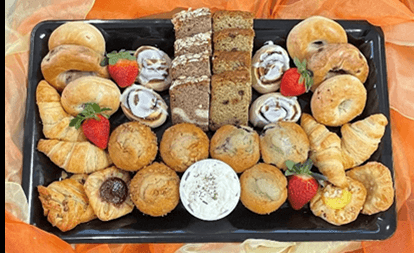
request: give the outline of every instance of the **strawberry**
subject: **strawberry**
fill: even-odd
[[[310,171],[312,167],[312,160],[308,159],[302,166],[300,163],[296,164],[291,161],[286,161],[286,165],[288,168],[285,173],[288,178],[288,200],[293,209],[299,210],[313,198],[316,194],[318,190],[319,186],[318,181],[311,175],[315,174]]]
[[[106,115],[100,113],[111,109],[107,108],[100,108],[98,104],[94,103],[86,103],[84,110],[73,119],[71,121],[69,125],[77,129],[81,126],[86,138],[98,147],[102,149],[106,149],[108,143],[110,130],[110,123]]]
[[[297,68],[291,68],[286,71],[282,77],[280,87],[280,91],[282,95],[287,96],[298,96],[305,93],[309,91],[310,88],[313,84],[313,80],[311,76],[312,75],[310,71],[306,69],[306,58],[302,63],[295,57],[294,62]]]
[[[122,88],[130,86],[135,82],[135,80],[139,73],[139,69],[138,64],[135,57],[131,53],[126,51],[122,51],[118,52],[114,51],[114,52],[107,54],[108,66],[108,71],[113,80]]]

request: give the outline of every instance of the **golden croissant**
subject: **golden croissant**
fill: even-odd
[[[387,118],[382,114],[374,114],[362,120],[350,124],[350,123],[343,125],[341,129],[342,137],[341,144],[343,161],[344,169],[349,169],[358,166],[367,160],[378,148],[378,146],[385,131],[385,128],[388,123]]]
[[[54,140],[42,139],[38,142],[37,149],[41,152],[48,156],[53,163],[70,173],[87,173],[87,174],[106,168],[113,163],[106,151],[99,148],[87,141],[85,142],[73,142]]]
[[[45,81],[43,79],[38,85],[36,91],[36,101],[39,109],[40,117],[42,121],[43,125],[43,132],[46,138],[77,142],[75,141],[85,141],[87,140],[81,128],[77,129],[69,126],[70,122],[74,117],[66,113],[61,104],[61,98],[57,90]]]
[[[341,140],[338,135],[329,131],[325,126],[315,121],[315,120],[310,114],[303,113],[301,120],[301,125],[308,136],[310,143],[310,157],[314,164],[319,170],[323,174],[327,177],[330,182],[335,185],[342,188],[347,187],[348,183],[346,177],[344,168],[342,163],[341,144]]]

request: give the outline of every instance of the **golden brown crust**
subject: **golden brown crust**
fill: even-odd
[[[86,103],[97,103],[102,108],[109,108],[110,110],[102,112],[104,115],[110,116],[118,110],[120,103],[120,98],[121,94],[117,85],[109,79],[93,76],[86,76],[77,79],[69,83],[62,92],[62,105],[66,112],[67,112],[73,116],[75,116],[82,112]]]
[[[303,163],[308,158],[308,154],[310,147],[309,140],[307,135],[301,126],[293,122],[278,121],[278,122],[269,124],[264,128],[264,132],[260,137],[260,147],[262,158],[265,163],[277,165],[275,166],[286,171],[287,168],[285,161],[290,160],[296,163]]]
[[[138,171],[152,162],[155,158],[158,152],[157,139],[155,133],[151,131],[151,128],[139,122],[136,121],[132,122],[128,122],[120,125],[111,133],[108,144],[108,151],[115,165],[119,168],[129,171]]]
[[[241,194],[240,199],[244,206],[253,212],[260,214],[268,214],[277,210],[287,199],[287,179],[279,169],[271,165],[260,163],[245,171],[240,177],[241,189]]]
[[[315,91],[311,99],[311,108],[313,116],[318,122],[327,126],[340,126],[350,121],[362,113],[366,103],[367,95],[366,89],[359,79],[351,75],[340,75],[328,79],[321,84]]]
[[[156,217],[160,216],[164,216],[171,212],[178,204],[180,199],[179,192],[179,188],[180,180],[176,172],[162,163],[156,162],[137,172],[130,184],[130,192],[132,200],[138,209],[145,214]]]
[[[160,155],[167,166],[178,172],[184,172],[189,166],[198,161],[208,158],[209,154],[209,140],[207,136],[203,131],[203,130],[191,123],[181,123],[168,128],[164,133],[160,145]]]
[[[260,158],[259,135],[252,128],[243,126],[242,127],[238,127],[231,125],[225,125],[218,129],[212,137],[210,145],[210,154],[212,158],[220,160],[228,164],[238,173],[242,172],[256,164]]]
[[[354,168],[346,172],[347,176],[352,178],[360,182],[364,185],[367,190],[367,197],[361,212],[364,214],[371,215],[380,212],[388,210],[393,203],[394,199],[394,191],[391,173],[389,169],[385,166],[380,163],[376,162],[369,162],[362,166]]]
[[[334,186],[330,184],[323,188],[319,188],[317,193],[310,202],[310,208],[314,215],[320,217],[330,223],[338,226],[346,224],[356,220],[365,202],[367,192],[363,184],[347,176],[348,186],[345,188],[341,188]],[[347,205],[340,209],[335,209],[325,204],[324,197],[328,196],[328,197],[338,193],[341,194],[345,189],[351,193],[351,200]]]

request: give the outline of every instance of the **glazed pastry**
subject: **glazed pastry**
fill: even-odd
[[[354,168],[348,171],[347,171],[346,175],[362,183],[365,187],[367,191],[367,197],[362,210],[361,213],[369,215],[388,210],[393,203],[394,199],[394,191],[391,173],[389,169],[385,166],[380,163],[376,162],[369,162],[362,166]]]
[[[348,183],[348,186],[344,188],[340,188],[330,184],[327,185],[323,188],[319,188],[317,193],[310,202],[310,208],[313,214],[336,226],[344,225],[356,220],[365,202],[367,194],[367,191],[362,183],[349,177],[345,177]]]
[[[43,80],[39,82],[39,83],[36,89],[36,102],[39,109],[40,117],[42,121],[42,127],[43,133],[46,138],[68,141],[76,142],[77,141],[86,141],[87,139],[83,133],[82,129],[75,129],[74,127],[70,127],[69,124],[74,117],[66,113],[61,104],[61,98],[57,90],[50,85],[45,81]]]
[[[104,55],[106,51],[106,46],[105,40],[101,32],[94,26],[83,21],[70,21],[72,22],[67,22],[55,29],[50,36],[48,43],[49,50],[52,50],[57,47],[61,45],[75,45],[84,46],[94,50],[99,54]]]
[[[247,126],[241,126],[225,125],[218,129],[212,137],[210,145],[210,154],[212,158],[220,160],[228,164],[238,173],[240,173],[256,164],[260,158],[259,135],[251,128]]]
[[[83,111],[86,103],[96,103],[102,108],[109,108],[110,110],[101,112],[109,117],[112,115],[119,109],[120,98],[121,94],[117,85],[109,79],[93,76],[86,76],[77,79],[68,84],[62,93],[62,98],[61,103],[66,112],[67,112],[73,116],[76,116]]]
[[[157,139],[155,133],[151,131],[151,128],[137,121],[129,122],[120,125],[111,133],[108,144],[108,152],[114,163],[119,168],[128,171],[138,171],[152,162],[155,158],[158,152]]]
[[[136,81],[140,84],[156,91],[163,91],[168,89],[171,83],[170,69],[171,65],[171,60],[169,56],[164,52],[156,47],[148,46],[140,46],[136,51],[134,55],[137,59],[138,67],[139,65],[139,73],[136,79]]]
[[[133,178],[130,184],[130,190],[131,198],[136,207],[143,213],[155,217],[164,216],[171,212],[178,205],[180,197],[179,196],[179,186],[180,180],[176,172],[162,163],[155,162],[139,171],[136,174]]]
[[[312,55],[308,62],[307,69],[313,73],[313,84],[311,87],[312,92],[324,81],[336,75],[345,74],[349,74],[358,78],[363,83],[365,82],[368,76],[369,69],[368,64],[366,59],[359,49],[351,44],[347,43],[340,44],[330,44],[326,45],[319,51]]]
[[[183,205],[188,212],[197,218],[207,221],[213,221],[221,219],[230,214],[236,207],[239,201],[240,195],[240,182],[238,176],[232,168],[224,162],[214,159],[204,159],[206,160],[199,161],[190,166],[184,173],[180,185],[180,197]]]
[[[344,168],[347,169],[352,168],[361,164],[367,160],[378,148],[378,146],[385,132],[385,127],[387,126],[388,122],[387,118],[382,114],[374,114],[362,120],[342,126],[341,131],[342,136],[341,141],[343,164]]]
[[[160,127],[166,121],[168,114],[168,106],[159,94],[150,89],[143,86],[134,84],[123,91],[121,98],[121,107],[124,113],[128,119],[138,121],[152,128]]]
[[[348,43],[346,32],[341,25],[331,19],[320,16],[312,16],[300,22],[292,28],[288,35],[286,43],[289,54],[292,59],[298,58],[301,63],[304,59],[309,60],[310,56],[328,44],[344,43]]]
[[[201,129],[190,123],[180,123],[168,128],[163,134],[160,144],[160,155],[167,166],[178,172],[183,172],[192,164],[200,160],[208,158],[209,154],[209,140],[206,134]]]
[[[311,110],[314,117],[318,122],[327,126],[340,126],[350,121],[362,113],[365,107],[367,96],[366,89],[359,79],[351,75],[340,75],[328,79],[321,84],[315,91],[311,99]]]
[[[44,211],[44,215],[47,216],[48,221],[55,227],[58,227],[63,233],[74,228],[79,224],[88,222],[96,218],[96,216],[90,204],[87,196],[84,190],[84,186],[76,180],[72,178],[68,178],[60,181],[55,181],[46,187],[42,186],[38,186],[39,196]]]
[[[341,140],[338,135],[329,131],[324,125],[318,123],[311,115],[304,113],[301,118],[301,125],[309,138],[310,148],[310,157],[314,164],[322,174],[326,176],[331,183],[338,187],[343,188],[348,186],[348,181],[346,180],[345,171],[342,158]]]
[[[104,56],[87,47],[75,45],[61,45],[51,50],[43,59],[41,63],[41,70],[44,77],[49,83],[59,91],[61,91],[72,81],[80,77],[87,75],[96,75],[100,77],[109,78],[109,74],[106,66],[104,67],[99,64],[104,60]]]
[[[113,166],[103,170],[92,173],[86,180],[84,187],[90,203],[97,217],[102,221],[107,221],[116,219],[132,212],[134,208],[134,205],[129,194],[129,184],[131,179],[129,173]]]
[[[112,164],[112,162],[107,152],[99,148],[87,141],[83,142],[72,142],[46,139],[42,139],[38,142],[37,149],[49,157],[51,161],[61,168],[70,173],[86,173],[88,174],[105,168]]]
[[[299,102],[297,101],[297,97],[287,97],[278,92],[263,95],[258,98],[254,101],[250,107],[250,115],[249,119],[253,126],[261,128],[268,124],[273,123],[280,121],[285,121],[294,122],[298,121],[301,115],[301,108]]]
[[[254,213],[261,214],[269,214],[277,210],[287,199],[287,179],[279,169],[269,164],[260,163],[245,171],[240,177],[241,191],[241,195],[240,199],[244,206]]]
[[[263,132],[260,137],[260,147],[262,158],[265,163],[276,165],[279,168],[285,170],[287,169],[285,162],[290,160],[296,163],[303,163],[308,158],[309,146],[309,142],[308,137],[300,125],[290,122],[279,121],[279,122],[269,124],[264,127]]]
[[[281,78],[284,72],[285,72],[290,68],[289,63],[289,56],[285,49],[278,45],[275,45],[272,41],[268,41],[254,54],[252,61],[252,87],[261,94],[277,91],[280,87]]]

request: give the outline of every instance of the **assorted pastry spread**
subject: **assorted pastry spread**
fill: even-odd
[[[135,208],[145,215],[160,217],[170,214],[181,202],[187,211],[197,218],[208,221],[218,220],[230,214],[236,207],[239,201],[252,212],[260,215],[276,212],[287,200],[295,211],[308,204],[313,214],[334,225],[342,225],[354,221],[360,213],[370,215],[388,210],[394,201],[393,179],[389,169],[379,162],[369,161],[372,154],[377,150],[389,121],[382,113],[361,118],[367,99],[367,91],[364,85],[369,73],[367,61],[357,47],[348,43],[346,31],[335,21],[319,16],[311,17],[300,22],[288,33],[286,45],[277,45],[269,40],[253,53],[255,32],[253,28],[253,13],[239,11],[217,11],[212,14],[208,8],[181,11],[172,17],[175,35],[173,58],[153,45],[144,45],[133,51],[122,50],[106,54],[106,42],[100,30],[84,21],[67,22],[53,31],[49,40],[49,52],[42,61],[41,68],[44,79],[37,85],[36,98],[44,136],[38,141],[37,150],[46,156],[57,166],[74,175],[69,178],[38,187],[39,197],[49,222],[65,232],[80,224],[96,218],[105,221],[116,219],[133,212]],[[313,181],[314,189],[311,193],[294,183],[299,176]],[[303,93],[310,99],[310,113],[302,113],[304,107],[299,102]],[[110,122],[120,108],[125,121]],[[308,201],[296,201],[298,191],[308,196]],[[331,127],[338,127],[342,135],[334,134]],[[167,122],[171,122],[172,126],[161,128]],[[252,101],[254,93],[259,96]]]

